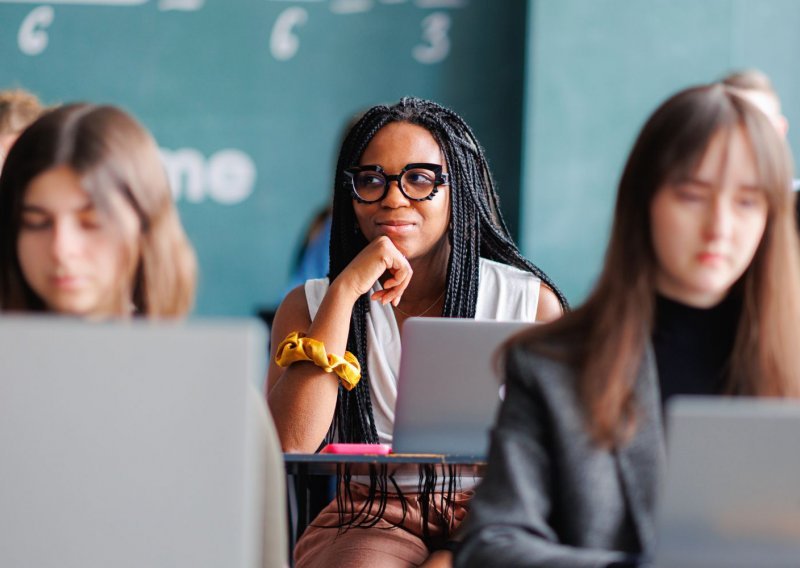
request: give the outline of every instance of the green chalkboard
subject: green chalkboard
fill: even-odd
[[[790,122],[789,141],[794,150],[800,148],[800,75],[797,64],[800,47],[800,3],[793,0],[530,0],[527,46],[524,151],[521,234],[523,252],[550,273],[573,303],[580,303],[593,285],[603,261],[618,179],[629,151],[646,117],[670,94],[689,85],[718,79],[733,69],[757,67],[769,74],[783,102],[783,109]]]
[[[154,132],[164,155],[184,223],[202,264],[197,314],[245,315],[280,302],[300,234],[313,213],[329,198],[336,145],[342,125],[355,111],[378,102],[392,102],[407,94],[431,98],[455,109],[468,120],[485,146],[497,177],[508,221],[516,229],[519,176],[526,13],[525,0],[93,0],[61,0],[44,3],[27,0],[0,0],[0,88],[19,86],[34,91],[48,103],[82,100],[113,103],[127,108]]]

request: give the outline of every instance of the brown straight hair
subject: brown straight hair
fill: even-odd
[[[759,70],[755,69],[746,69],[731,73],[722,78],[719,82],[728,87],[738,90],[746,90],[759,91],[768,94],[773,97],[779,98],[768,76]]]
[[[750,266],[732,289],[742,296],[742,311],[730,362],[729,382],[725,389],[728,394],[787,397],[800,397],[800,251],[794,218],[794,197],[791,191],[792,163],[786,146],[763,113],[728,87],[717,84],[686,89],[669,98],[651,115],[634,144],[619,185],[610,240],[599,280],[584,305],[550,324],[525,331],[510,342],[564,361],[568,350],[553,348],[566,342],[580,346],[567,362],[579,370],[578,395],[592,439],[600,446],[616,447],[635,431],[637,410],[634,398],[634,386],[652,330],[656,292],[655,279],[657,262],[652,242],[650,213],[652,198],[662,186],[683,180],[698,167],[714,135],[729,136],[734,129],[741,127],[752,148],[761,188],[767,197],[768,211],[765,230]]]
[[[139,217],[141,230],[138,243],[128,243],[129,251],[140,250],[136,258],[128,258],[133,281],[121,283],[120,316],[132,301],[138,314],[146,316],[185,316],[193,306],[196,275],[195,255],[180,223],[156,143],[148,132],[131,116],[116,107],[85,104],[72,104],[55,109],[45,114],[24,131],[9,152],[0,181],[0,311],[46,311],[46,306],[24,279],[17,254],[17,240],[20,228],[23,199],[29,183],[39,174],[59,166],[68,166],[80,176],[82,186],[98,209],[114,219],[120,203],[128,203]]]

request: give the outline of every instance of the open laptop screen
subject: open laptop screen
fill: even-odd
[[[659,541],[656,564],[659,568],[676,567],[800,567],[800,406],[799,402],[746,398],[699,397],[676,397],[668,406],[668,468],[658,516]]]
[[[123,324],[90,324],[66,318],[0,318],[0,565],[38,567],[191,567],[252,566],[262,535],[249,502],[261,502],[249,490],[246,422],[248,389],[263,376],[265,332],[258,322],[193,323],[155,325],[140,321]]]
[[[425,453],[485,456],[488,452],[488,433],[496,414],[502,392],[502,384],[494,367],[494,356],[498,348],[508,337],[533,324],[524,322],[506,322],[453,318],[410,318],[404,324],[402,332],[402,349],[393,438],[393,452],[398,453]]]

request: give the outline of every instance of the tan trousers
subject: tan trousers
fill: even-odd
[[[384,514],[374,527],[351,527],[339,533],[338,527],[340,522],[336,500],[325,507],[302,535],[295,548],[295,558],[296,568],[333,568],[337,567],[358,568],[408,568],[418,566],[426,560],[430,553],[423,540],[423,522],[418,494],[406,494],[407,507],[404,521],[400,498],[393,494],[389,497]],[[460,525],[466,514],[472,491],[455,494],[453,501],[453,532]],[[442,527],[437,523],[442,511],[438,508],[440,497],[437,493],[427,521],[430,537],[442,536]],[[366,496],[366,487],[353,483],[352,490],[356,512],[364,504]]]

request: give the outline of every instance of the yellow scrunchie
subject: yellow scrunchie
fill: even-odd
[[[321,341],[307,337],[302,333],[294,331],[290,333],[279,345],[276,352],[276,363],[283,368],[299,361],[310,361],[327,372],[333,372],[338,376],[343,387],[349,391],[357,385],[361,377],[360,365],[356,357],[347,350],[343,358],[333,354],[327,354],[324,345]]]

